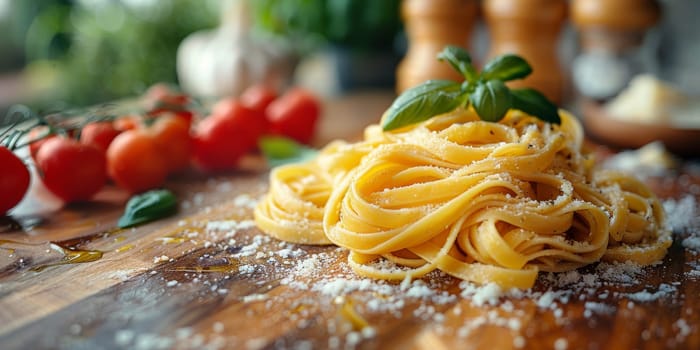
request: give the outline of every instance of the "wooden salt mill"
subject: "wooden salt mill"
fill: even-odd
[[[562,0],[484,0],[483,5],[483,11],[491,36],[491,44],[488,56],[489,58],[508,53],[520,55],[528,61],[533,69],[533,73],[524,80],[519,80],[507,83],[512,87],[531,87],[540,91],[557,104],[561,104],[564,94],[564,77],[559,63],[557,51],[558,39],[566,16],[567,4]]]
[[[645,70],[641,65],[644,60],[638,50],[642,45],[647,31],[659,21],[661,11],[658,2],[654,0],[572,0],[570,10],[573,23],[578,29],[582,53],[574,60],[573,75],[575,85],[582,94],[589,97],[600,99],[610,98],[622,90],[635,75]]]
[[[477,2],[473,0],[404,0],[402,4],[402,15],[409,42],[408,52],[397,68],[397,89],[398,93],[431,79],[447,79],[462,81],[463,77],[448,64],[437,60],[437,54],[447,45],[456,45],[462,47],[469,47],[471,34],[476,18],[478,9]]]

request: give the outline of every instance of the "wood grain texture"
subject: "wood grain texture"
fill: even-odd
[[[29,232],[0,225],[0,239],[14,242],[15,256],[10,259],[7,249],[0,249],[0,349],[203,349],[322,349],[326,348],[405,349],[700,349],[700,281],[697,273],[700,257],[676,241],[663,263],[623,277],[634,277],[631,283],[617,283],[614,276],[601,277],[597,284],[582,284],[582,280],[601,273],[595,265],[571,274],[571,283],[563,285],[561,276],[542,275],[533,289],[524,295],[508,294],[493,304],[475,302],[476,296],[464,297],[458,280],[432,273],[423,284],[416,282],[402,286],[355,278],[344,262],[348,253],[335,247],[301,246],[286,244],[267,237],[254,227],[222,227],[253,219],[250,198],[256,198],[267,189],[267,172],[259,159],[251,157],[240,171],[212,176],[186,173],[167,182],[182,203],[176,216],[128,230],[112,230],[126,199],[116,188],[102,193],[94,203],[66,207],[33,226]],[[332,138],[359,135],[366,124],[376,121],[392,96],[368,93],[328,104],[319,145]],[[656,192],[664,198],[680,198],[690,193],[700,200],[700,176],[691,162],[676,177],[649,179]],[[55,266],[34,273],[31,267],[61,256],[45,253],[47,240],[68,248],[103,251],[103,258],[95,262]],[[351,317],[357,315],[372,327],[363,331]],[[302,269],[307,261],[315,270]],[[23,262],[16,261],[20,255],[28,258]],[[641,300],[647,294],[655,297]]]

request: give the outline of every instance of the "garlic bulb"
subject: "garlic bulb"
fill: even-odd
[[[250,13],[247,0],[235,0],[231,2],[223,2],[224,14],[220,26],[213,30],[196,32],[185,38],[178,48],[177,59],[177,71],[180,84],[184,90],[196,96],[210,98],[218,98],[226,96],[237,96],[246,88],[252,85],[261,83],[278,89],[282,88],[290,82],[293,72],[295,61],[285,47],[273,41],[263,42],[251,35]]]

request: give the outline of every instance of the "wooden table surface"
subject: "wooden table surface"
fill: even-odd
[[[678,236],[662,264],[642,269],[601,264],[565,274],[542,275],[533,289],[522,293],[502,292],[500,298],[489,297],[489,288],[475,288],[435,272],[423,280],[396,284],[359,279],[345,265],[346,251],[333,247],[296,246],[270,239],[251,224],[253,204],[267,188],[267,170],[258,158],[250,157],[239,171],[211,176],[192,173],[173,177],[166,185],[181,199],[178,215],[132,229],[113,229],[128,196],[116,188],[109,187],[88,203],[70,205],[47,215],[18,217],[21,228],[6,221],[0,225],[0,349],[163,349],[178,348],[293,349],[356,348],[379,349],[661,349],[700,349],[700,259],[696,253],[682,245],[683,236]],[[393,97],[391,93],[370,91],[328,101],[317,144],[336,138],[358,137],[366,124],[376,122]],[[648,180],[661,198],[700,200],[700,176],[697,163],[687,162],[673,175]],[[95,261],[66,264],[67,257]]]

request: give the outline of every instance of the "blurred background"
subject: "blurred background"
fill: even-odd
[[[135,94],[157,81],[175,82],[175,55],[179,42],[191,32],[216,25],[218,9],[217,1],[162,1],[144,0],[114,1],[86,0],[82,1],[62,0],[0,0],[0,94],[0,106],[20,101],[40,109],[59,102],[69,105],[87,105]]]
[[[502,49],[524,47],[512,44],[523,38],[508,37],[501,25],[517,14],[519,4],[526,4],[537,18],[553,13],[552,0],[501,1],[335,0],[220,0],[0,0],[0,113],[15,103],[25,103],[38,110],[56,109],[62,106],[84,106],[140,94],[157,81],[176,84],[197,95],[235,94],[254,81],[264,80],[280,87],[293,83],[307,86],[323,95],[337,95],[360,89],[395,89],[397,83],[397,68],[413,46],[428,35],[415,28],[425,16],[448,16],[458,3],[474,3],[474,13],[451,24],[467,30],[466,45],[480,63],[500,44]],[[617,95],[637,75],[647,73],[671,83],[685,94],[700,95],[700,26],[693,17],[700,12],[700,0],[641,1],[619,0],[612,1],[588,0],[588,4],[603,3],[631,6],[629,11],[604,14],[605,9],[597,9],[599,15],[575,14],[575,1],[558,0],[566,10],[554,22],[550,37],[538,37],[529,41],[549,41],[556,52],[556,65],[550,68],[562,76],[560,103],[570,106],[580,94],[601,102]],[[628,28],[640,39],[620,49],[600,38],[616,36],[605,30],[619,26],[619,20],[639,9],[634,4],[655,3],[660,17]],[[409,62],[413,71],[423,69],[418,62]]]
[[[188,35],[200,30],[214,28],[226,20],[225,8],[236,1],[202,0],[0,0],[0,111],[20,101],[38,109],[53,108],[58,103],[70,106],[83,106],[139,94],[155,82],[178,83],[176,64],[178,46]],[[360,55],[370,53],[376,58],[387,52],[381,59],[392,65],[397,65],[401,50],[394,47],[401,32],[398,0],[376,1],[357,0],[343,1],[309,0],[256,0],[250,2],[250,30],[261,36],[278,36],[294,42],[294,49],[286,53],[288,60],[295,63],[331,46]],[[217,56],[212,64],[221,65],[223,60],[234,59],[257,50],[252,45],[263,46],[262,39],[252,43],[238,39],[239,47],[227,47],[233,52],[219,52],[212,50],[210,56]],[[356,84],[378,84],[389,88],[393,82],[393,72],[385,70],[381,78]],[[229,41],[234,42],[239,34],[233,33]],[[203,62],[188,62],[190,66]],[[348,72],[349,77],[356,75]]]

